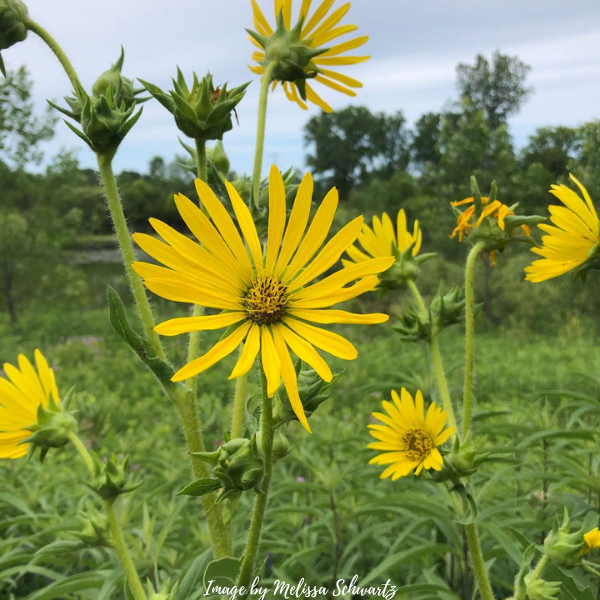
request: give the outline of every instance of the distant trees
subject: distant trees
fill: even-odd
[[[34,116],[34,106],[31,98],[32,82],[25,68],[22,67],[16,71],[9,71],[6,78],[0,78],[0,159],[20,169],[28,163],[41,161],[42,155],[38,147],[40,142],[51,139],[54,133],[53,127],[57,119],[51,115],[49,111],[42,117]]]
[[[347,197],[351,189],[368,182],[371,177],[389,178],[395,171],[407,169],[410,159],[410,147],[409,136],[404,115],[399,111],[390,116],[383,113],[373,113],[366,108],[358,106],[344,109],[331,113],[321,113],[309,119],[304,130],[305,144],[312,150],[305,159],[314,177],[328,187],[337,186],[342,197]]]

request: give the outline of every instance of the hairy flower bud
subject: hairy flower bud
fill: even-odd
[[[128,470],[129,460],[128,456],[122,459],[114,455],[105,462],[101,461],[95,453],[91,453],[94,463],[94,474],[89,487],[98,494],[101,498],[112,502],[120,495],[130,492],[138,488],[142,482],[132,485],[128,485],[129,474]]]
[[[544,546],[545,552],[551,562],[559,566],[571,567],[579,564],[585,549],[585,542],[584,538],[585,528],[582,528],[570,534],[570,521],[568,512],[565,507],[563,521],[560,527],[557,518],[552,529],[544,541]]]
[[[210,72],[200,81],[194,72],[191,90],[188,86],[180,69],[177,68],[177,79],[173,79],[173,85],[174,89],[166,93],[157,86],[146,81],[140,80],[149,93],[163,105],[174,116],[178,129],[187,136],[197,140],[221,140],[225,132],[232,130],[232,115],[245,94],[249,82],[227,91],[227,84],[215,87]]]
[[[0,0],[0,51],[7,49],[17,43],[25,40],[28,33],[28,28],[26,23],[28,16],[28,10],[25,4],[20,0]],[[6,73],[1,55],[0,56],[0,70],[6,78]]]

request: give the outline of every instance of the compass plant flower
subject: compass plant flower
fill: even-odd
[[[29,444],[24,441],[28,438],[37,438],[42,448],[62,445],[67,442],[62,430],[66,424],[68,428],[75,423],[68,414],[59,409],[60,399],[53,372],[41,352],[35,349],[35,368],[22,353],[18,358],[18,367],[5,363],[3,367],[6,377],[0,377],[0,458],[16,459],[28,454]]]
[[[380,275],[381,289],[402,289],[408,280],[415,280],[418,274],[420,264],[435,255],[431,253],[419,255],[422,241],[422,234],[418,220],[414,221],[412,231],[408,229],[405,209],[400,209],[397,215],[395,230],[391,219],[386,212],[380,217],[374,216],[372,222],[372,226],[365,224],[357,240],[363,250],[361,250],[354,244],[345,251],[350,260],[343,259],[342,263],[346,266],[357,264],[369,259],[391,255],[395,257],[395,263],[388,271]]]
[[[544,258],[534,261],[525,269],[527,281],[540,282],[556,277],[575,269],[583,273],[593,268],[599,268],[598,257],[600,253],[600,222],[595,208],[587,189],[570,173],[570,178],[578,186],[583,198],[565,185],[552,185],[550,191],[564,206],[550,205],[549,208],[551,225],[542,224],[537,227],[548,235],[542,236],[542,248],[535,247],[531,250]]]
[[[305,175],[299,187],[288,219],[284,181],[278,169],[273,165],[269,178],[269,208],[267,241],[263,249],[249,210],[233,186],[225,182],[238,227],[223,204],[206,183],[196,179],[196,189],[208,217],[191,201],[181,194],[174,197],[179,213],[199,244],[160,221],[151,218],[150,223],[164,242],[143,234],[134,234],[135,240],[142,249],[164,266],[140,262],[133,263],[133,267],[143,279],[147,288],[163,298],[219,310],[217,314],[172,319],[155,327],[158,334],[170,336],[197,331],[227,329],[220,341],[203,355],[181,368],[173,377],[173,381],[182,381],[197,376],[231,353],[243,343],[243,350],[230,375],[231,380],[248,372],[259,355],[266,376],[268,397],[274,397],[282,379],[294,412],[306,429],[310,431],[298,391],[297,377],[290,351],[313,368],[324,381],[332,381],[333,374],[317,349],[346,360],[356,359],[357,350],[347,339],[320,326],[334,323],[373,324],[389,320],[386,314],[356,314],[329,307],[356,297],[377,286],[377,274],[391,266],[394,257],[376,258],[338,270],[315,282],[335,264],[360,233],[364,218],[356,217],[325,243],[338,203],[338,194],[335,188],[327,194],[309,225],[313,184],[310,174]]]
[[[259,65],[249,67],[254,73],[262,75],[269,64],[275,63],[271,76],[274,88],[280,81],[288,99],[306,110],[308,101],[318,106],[325,112],[333,112],[331,108],[306,80],[311,79],[336,91],[351,97],[356,96],[355,89],[363,87],[361,82],[331,68],[361,63],[369,59],[368,55],[345,55],[350,51],[357,49],[368,41],[368,36],[359,36],[328,47],[329,43],[358,29],[356,25],[338,25],[351,7],[349,2],[331,11],[335,0],[325,0],[311,13],[312,0],[303,0],[294,24],[292,24],[292,0],[275,0],[275,28],[268,22],[256,1],[252,0],[252,5],[255,31],[248,30],[250,40],[258,48],[251,57]]]
[[[379,441],[369,443],[368,448],[383,451],[371,460],[369,464],[388,465],[381,474],[381,479],[390,477],[394,481],[413,472],[418,476],[424,469],[440,471],[443,465],[443,458],[438,448],[448,440],[454,431],[452,427],[446,428],[446,412],[432,403],[425,414],[423,396],[419,390],[414,397],[403,387],[399,396],[393,389],[391,393],[393,403],[383,400],[382,405],[387,414],[374,412],[372,416],[383,424],[368,424],[371,435]]]
[[[593,550],[600,548],[600,531],[597,527],[592,530],[584,534],[584,545],[581,551],[582,555],[586,555]]]

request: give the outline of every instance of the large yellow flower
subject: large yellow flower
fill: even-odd
[[[149,220],[165,243],[145,234],[134,234],[135,240],[142,249],[165,266],[137,262],[132,265],[151,291],[170,300],[195,304],[222,311],[214,315],[173,319],[158,325],[155,330],[162,335],[175,335],[196,331],[229,328],[221,340],[207,352],[178,371],[172,380],[181,381],[198,375],[232,352],[244,341],[244,348],[230,376],[235,378],[249,372],[259,352],[266,377],[269,398],[274,395],[282,379],[294,410],[300,421],[310,432],[298,392],[296,376],[289,350],[312,367],[326,381],[332,381],[332,371],[315,347],[342,359],[351,360],[358,356],[355,347],[344,338],[310,323],[325,324],[339,323],[370,324],[385,322],[389,316],[382,314],[356,314],[328,308],[375,288],[378,281],[376,274],[389,268],[394,259],[390,257],[375,259],[342,269],[315,283],[310,283],[331,268],[360,233],[363,217],[356,218],[325,243],[338,203],[338,194],[334,187],[326,196],[307,229],[313,189],[312,177],[307,172],[300,185],[286,226],[286,204],[284,183],[278,168],[272,166],[269,179],[269,210],[267,243],[264,251],[249,210],[234,188],[226,181],[230,199],[243,238],[222,203],[204,182],[196,179],[196,189],[210,219],[193,203],[181,194],[174,197],[179,213],[201,246],[157,219]]]
[[[358,237],[358,241],[364,250],[364,252],[353,245],[348,248],[346,252],[351,261],[343,260],[343,264],[347,266],[374,258],[389,256],[393,254],[393,244],[402,253],[414,244],[411,255],[416,256],[421,248],[422,235],[418,220],[415,220],[412,234],[408,231],[406,215],[404,209],[400,209],[397,216],[397,227],[395,232],[392,220],[385,212],[381,218],[373,217],[372,228],[365,223],[361,233]]]
[[[324,0],[309,17],[312,0],[303,0],[296,22],[303,21],[299,41],[312,49],[321,48],[333,40],[359,29],[356,25],[337,25],[352,6],[349,2],[341,6],[329,14],[335,0]],[[371,56],[340,56],[359,47],[368,41],[368,36],[360,36],[330,47],[313,59],[310,64],[312,70],[319,71],[314,80],[336,91],[352,97],[357,95],[352,88],[362,88],[361,82],[329,68],[333,67],[357,64],[368,60]],[[262,36],[269,37],[275,33],[255,0],[252,3],[255,30]],[[274,0],[275,20],[282,13],[284,25],[288,32],[292,29],[292,0]],[[283,81],[282,85],[288,99],[298,104],[301,108],[306,110],[307,106],[300,96],[297,85],[290,81]],[[326,112],[332,112],[332,108],[317,94],[307,82],[306,87],[306,99],[319,107]],[[250,36],[250,40],[260,49],[252,54],[252,59],[260,64],[265,59],[264,49],[258,41]],[[257,74],[264,74],[264,66],[261,64],[250,69]]]
[[[371,435],[380,441],[371,443],[367,447],[384,452],[371,459],[370,464],[389,465],[381,474],[382,479],[391,476],[393,481],[414,471],[417,476],[425,469],[442,470],[443,458],[438,449],[452,434],[455,428],[444,429],[446,421],[446,412],[432,403],[425,414],[422,392],[417,391],[415,401],[406,389],[402,388],[400,398],[395,390],[391,392],[393,404],[384,400],[382,404],[388,415],[374,411],[373,416],[384,424],[369,424]]]
[[[584,200],[574,191],[564,185],[552,185],[550,192],[561,201],[564,206],[550,205],[549,210],[551,215],[550,219],[555,226],[542,224],[537,226],[548,235],[542,237],[543,248],[532,248],[533,252],[544,258],[534,261],[526,270],[526,280],[533,282],[541,282],[561,275],[584,264],[591,256],[595,247],[597,251],[600,240],[600,226],[598,216],[589,194],[585,188],[574,176],[570,176],[582,193]]]
[[[40,404],[46,409],[50,396],[57,405],[60,401],[53,372],[49,367],[46,360],[40,351],[36,349],[35,354],[36,371],[28,359],[23,355],[18,356],[18,368],[7,363],[3,364],[7,379],[0,377],[0,458],[18,458],[27,454],[29,444],[20,443],[26,438],[31,436],[32,432],[24,429],[37,422],[37,411]]]

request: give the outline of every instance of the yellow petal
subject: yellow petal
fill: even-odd
[[[216,315],[177,318],[166,321],[156,326],[155,331],[161,335],[171,336],[198,331],[215,330],[225,328],[242,320],[248,317],[245,312],[224,312]]]
[[[262,324],[261,329],[261,360],[267,381],[267,393],[268,397],[273,397],[280,384],[281,376],[281,359],[277,352],[274,344],[272,335],[268,326]]]
[[[282,325],[276,325],[275,328],[282,336],[287,344],[297,357],[311,366],[324,381],[329,382],[332,380],[332,373],[326,362],[310,343],[300,337],[288,328]]]
[[[269,205],[268,228],[268,238],[265,267],[268,274],[272,274],[274,270],[276,259],[278,255],[286,221],[286,203],[284,182],[281,173],[277,167],[273,165],[270,170],[269,183]]]
[[[255,323],[253,323],[247,336],[240,356],[234,368],[229,377],[229,379],[234,379],[247,373],[251,368],[260,349],[260,327]]]
[[[346,339],[339,335],[292,318],[285,318],[284,323],[299,335],[309,341],[315,346],[337,357],[347,360],[352,360],[356,358],[358,353],[352,344]]]

